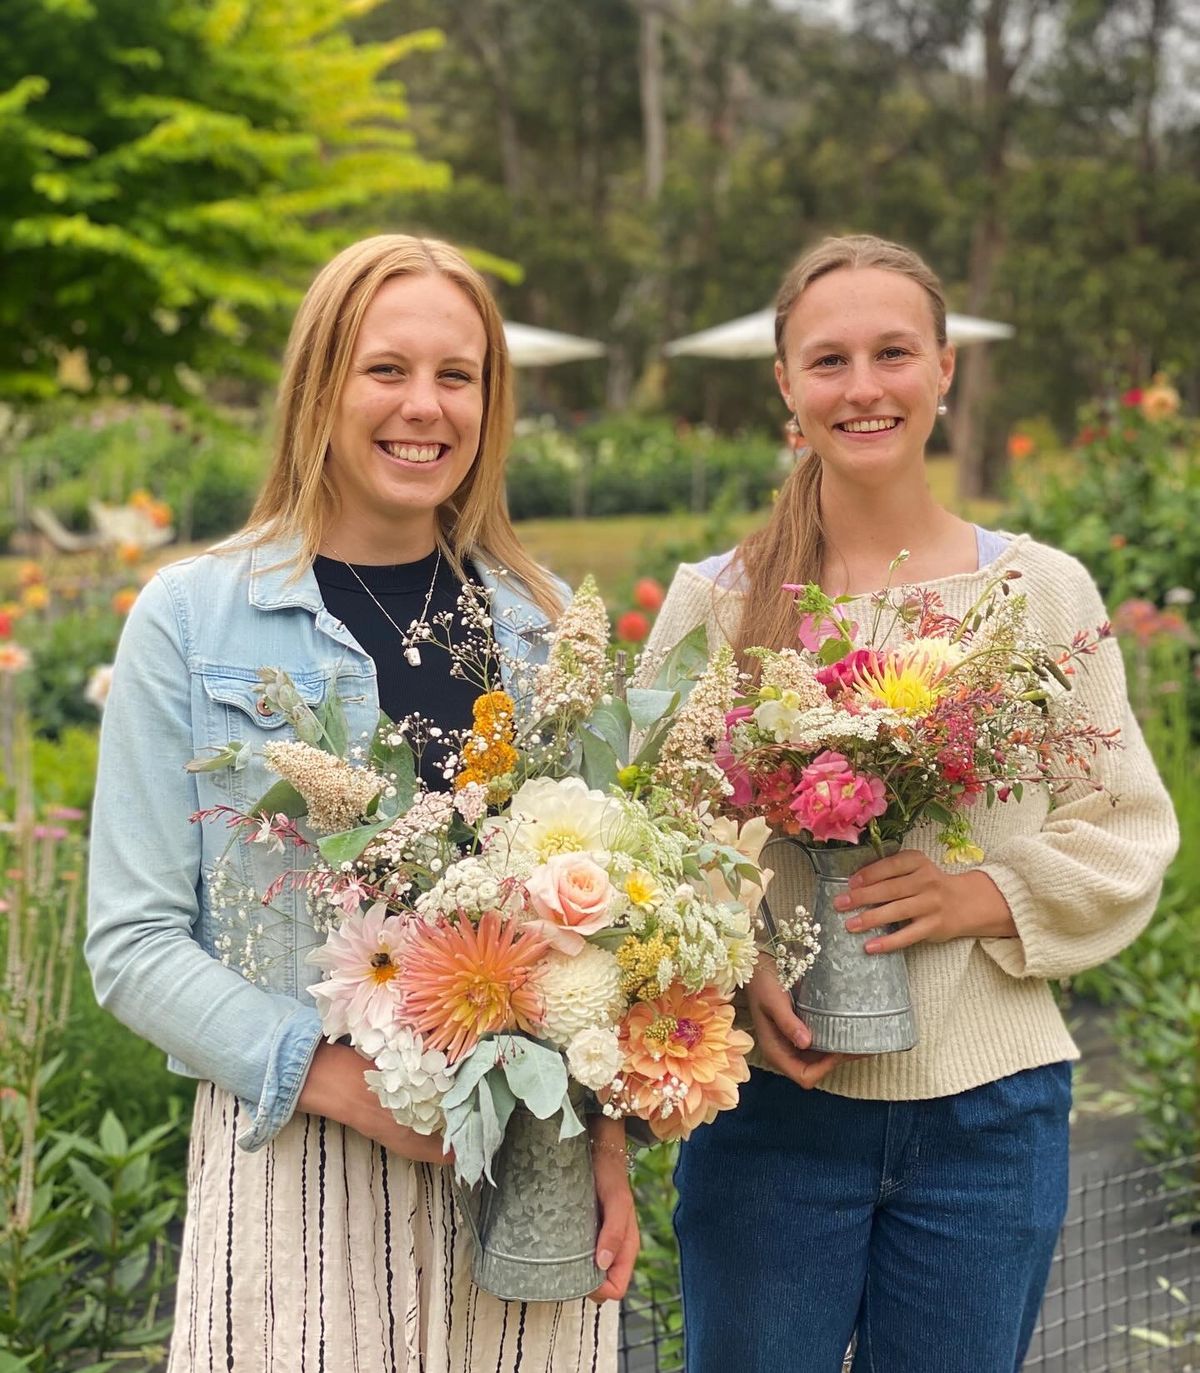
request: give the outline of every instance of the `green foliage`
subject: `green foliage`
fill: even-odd
[[[19,483],[26,507],[45,506],[66,526],[78,530],[90,528],[89,502],[124,504],[135,490],[147,490],[170,505],[181,539],[221,538],[245,523],[266,467],[266,442],[259,432],[212,411],[183,411],[170,406],[121,402],[101,406],[61,405],[47,414],[35,432],[0,456],[0,476],[13,491]]]
[[[1009,519],[1010,527],[1022,529],[1080,558],[1090,570],[1110,606],[1132,596],[1159,602],[1174,588],[1193,589],[1200,585],[1200,425],[1176,417],[1148,418],[1136,402],[1085,410],[1077,440],[1068,453],[1036,455],[1022,463],[1016,473],[1016,496]]]
[[[402,87],[390,75],[398,63],[438,45],[437,35],[427,31],[363,45],[351,42],[342,0],[77,0],[14,0],[5,7],[5,43],[0,49],[0,251],[11,265],[0,302],[0,391],[36,398],[97,383],[170,397],[195,389],[195,376],[269,376],[282,327],[314,267],[355,234],[343,225],[382,226],[381,204],[403,193],[444,185],[448,171],[415,151]],[[369,11],[372,0],[359,0],[352,10]]]
[[[659,1368],[670,1369],[683,1367],[683,1317],[680,1293],[679,1253],[672,1220],[676,1199],[673,1177],[678,1155],[678,1145],[663,1144],[639,1152],[633,1180],[641,1238],[641,1245],[632,1285],[630,1305],[635,1309],[642,1301],[656,1304],[655,1318],[660,1334],[657,1356]]]
[[[570,515],[607,516],[626,513],[706,511],[715,505],[725,511],[761,508],[781,479],[777,444],[759,434],[722,436],[704,426],[677,426],[664,419],[623,415],[587,425],[567,434],[545,422],[523,427],[514,444],[508,477],[509,508],[515,519]]]

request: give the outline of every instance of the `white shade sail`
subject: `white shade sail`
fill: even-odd
[[[768,308],[675,340],[666,345],[664,351],[669,357],[682,355],[725,358],[750,358],[772,356],[775,352],[774,329],[774,309]],[[1010,324],[959,314],[947,313],[947,333],[950,342],[959,345],[1014,337],[1015,329]]]
[[[598,341],[536,327],[506,321],[504,327],[511,361],[516,368],[554,365],[570,361],[594,358],[604,355],[606,348]]]

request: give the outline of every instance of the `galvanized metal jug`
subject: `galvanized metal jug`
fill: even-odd
[[[761,861],[775,873],[760,909],[774,933],[774,912],[781,919],[791,919],[796,905],[804,905],[819,928],[820,951],[812,967],[790,993],[794,1010],[811,1031],[813,1049],[856,1054],[873,1054],[908,1050],[918,1042],[903,952],[867,955],[863,946],[875,931],[851,933],[843,925],[849,914],[835,909],[833,899],[846,890],[852,874],[882,856],[868,843],[839,849],[804,845],[789,835],[776,835],[765,844]],[[898,851],[898,843],[884,845],[884,855]]]
[[[459,1197],[472,1232],[474,1244],[473,1279],[480,1288],[502,1299],[526,1301],[566,1301],[584,1296],[604,1282],[604,1274],[594,1262],[598,1220],[589,1136],[585,1133],[560,1141],[558,1116],[540,1121],[519,1102],[508,1122],[504,1137],[492,1165],[495,1186],[484,1180],[471,1192],[459,1187]]]

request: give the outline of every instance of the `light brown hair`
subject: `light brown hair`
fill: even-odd
[[[741,571],[740,588],[745,597],[734,643],[740,655],[746,647],[757,644],[780,648],[793,643],[796,623],[791,593],[781,590],[783,584],[820,581],[826,547],[820,512],[821,466],[819,455],[810,448],[802,451],[779,493],[769,520],[743,540],[736,552]],[[820,277],[843,268],[876,268],[904,274],[923,288],[929,299],[938,346],[946,346],[946,306],[939,279],[916,253],[900,245],[867,234],[826,238],[801,257],[785,276],[776,297],[775,338],[778,359],[786,364],[785,329],[791,310],[804,291]],[[756,673],[757,661],[744,659],[743,667]]]
[[[437,510],[437,541],[460,578],[470,557],[484,555],[523,582],[537,605],[553,619],[562,603],[549,576],[523,550],[506,511],[504,476],[513,422],[512,372],[501,316],[485,280],[453,246],[437,240],[392,233],[368,238],[345,249],[319,272],[300,305],[289,337],[278,395],[274,451],[267,477],[247,524],[256,542],[290,536],[301,540],[297,571],[311,561],[340,502],[325,463],[336,412],[364,314],[382,285],[393,277],[438,275],[458,286],[472,301],[484,325],[487,346],[483,374],[483,409],[479,452],[456,492]]]

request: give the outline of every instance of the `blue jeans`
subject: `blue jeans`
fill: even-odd
[[[675,1224],[681,1250],[688,1373],[837,1373],[854,1330],[859,1333],[854,1373],[1016,1373],[1029,1346],[1066,1204],[1071,1067],[1062,1063],[1018,1073],[955,1096],[919,1101],[863,1101],[802,1089],[780,1076],[754,1069],[737,1108],[698,1130],[681,1151]]]

